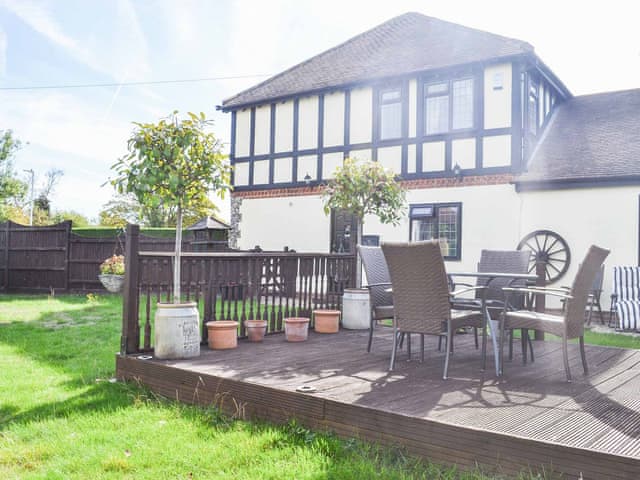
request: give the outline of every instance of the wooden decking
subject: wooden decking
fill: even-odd
[[[137,380],[165,396],[189,403],[221,405],[227,412],[279,421],[295,418],[312,428],[329,429],[343,436],[354,436],[387,444],[403,445],[411,452],[444,464],[456,464],[466,469],[478,464],[502,474],[514,474],[525,469],[545,469],[572,478],[597,479],[640,479],[640,351],[589,346],[587,352],[590,376],[583,376],[577,346],[569,347],[574,383],[566,384],[559,342],[534,342],[536,363],[523,365],[518,344],[514,361],[506,363],[504,377],[496,379],[491,356],[485,372],[480,370],[480,353],[472,347],[471,335],[456,335],[456,348],[450,364],[450,380],[441,380],[443,354],[437,351],[435,338],[426,339],[425,363],[419,363],[418,342],[414,341],[413,361],[407,362],[406,350],[401,352],[394,372],[387,372],[392,337],[387,333],[377,334],[371,354],[366,353],[367,331],[343,331],[334,335],[311,334],[306,343],[286,343],[282,334],[270,336],[261,345],[241,341],[237,350],[213,351],[204,346],[200,357],[190,360],[162,361],[134,356],[117,357],[118,378]],[[315,386],[314,393],[298,393],[295,389],[303,385]]]

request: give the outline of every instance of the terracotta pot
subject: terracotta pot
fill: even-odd
[[[206,323],[208,331],[208,343],[210,348],[219,350],[237,348],[237,333],[238,321],[222,321],[211,321]]]
[[[313,310],[314,326],[314,330],[319,333],[338,333],[339,329],[340,310]]]
[[[267,326],[267,322],[264,320],[245,320],[244,324],[247,334],[249,342],[262,342],[266,333]]]
[[[299,342],[306,341],[308,336],[308,328],[310,319],[306,317],[293,317],[284,319],[285,325],[285,337],[288,342]]]

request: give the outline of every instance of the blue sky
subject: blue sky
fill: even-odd
[[[246,0],[0,0],[0,87],[13,87],[133,82],[256,75],[252,77],[192,83],[90,88],[25,90],[0,90],[0,129],[12,129],[23,142],[30,142],[15,157],[15,169],[34,169],[37,183],[49,168],[61,168],[65,173],[52,198],[54,209],[72,209],[94,218],[113,193],[110,186],[100,187],[110,177],[109,167],[124,153],[132,121],[154,121],[174,110],[204,112],[216,121],[215,132],[226,143],[229,139],[229,116],[214,110],[222,100],[264,79],[260,75],[276,73],[401,13],[416,11],[461,24],[528,41],[575,95],[640,87],[640,39],[635,2],[619,0],[604,2],[513,1],[397,0],[393,2],[360,1]],[[228,217],[228,207],[222,203],[221,216]]]

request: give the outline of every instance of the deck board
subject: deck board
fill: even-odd
[[[307,343],[285,343],[283,335],[271,335],[258,345],[240,341],[237,350],[211,351],[205,346],[197,359],[172,361],[142,360],[135,356],[117,357],[117,377],[137,380],[161,394],[187,403],[215,404],[232,413],[281,422],[293,417],[312,428],[329,429],[340,435],[405,446],[411,452],[439,462],[470,468],[478,463],[502,473],[514,474],[524,469],[543,467],[564,474],[565,478],[640,479],[640,351],[604,347],[586,346],[590,375],[583,376],[577,345],[570,346],[570,364],[575,381],[566,383],[559,342],[534,342],[535,362],[522,365],[519,341],[514,344],[514,360],[506,363],[504,377],[495,377],[493,358],[489,354],[486,371],[482,371],[480,350],[474,349],[472,335],[457,335],[455,352],[450,361],[450,380],[441,380],[444,353],[436,351],[437,339],[430,336],[425,343],[425,363],[419,362],[419,342],[414,341],[412,359],[408,362],[406,351],[401,351],[394,372],[388,371],[392,335],[388,332],[377,333],[371,354],[366,352],[367,331],[342,331],[334,336],[311,333]],[[296,393],[295,388],[308,384],[317,390],[312,394]]]

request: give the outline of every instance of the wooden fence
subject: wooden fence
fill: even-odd
[[[72,232],[72,222],[66,221],[53,226],[31,227],[9,222],[0,223],[0,290],[17,292],[60,291],[95,291],[103,288],[98,279],[99,266],[109,255],[124,253],[126,238],[124,234],[114,237],[94,238],[77,235]],[[139,235],[139,249],[143,251],[167,251],[174,249],[174,238],[159,238]],[[185,251],[191,250],[192,232],[185,232],[183,247]]]
[[[221,319],[237,320],[240,324],[239,336],[244,336],[243,320],[262,319],[267,320],[269,333],[283,331],[283,318],[291,316],[310,316],[313,309],[320,308],[341,309],[343,290],[355,286],[355,256],[346,254],[268,253],[238,252],[220,253],[186,252],[181,260],[181,286],[183,299],[197,302],[201,313],[202,341],[206,341],[206,322]],[[156,302],[172,302],[172,252],[145,252],[140,250],[138,226],[130,225],[127,230],[125,283],[123,295],[123,327],[121,341],[121,353],[128,354],[151,350],[152,317]]]

